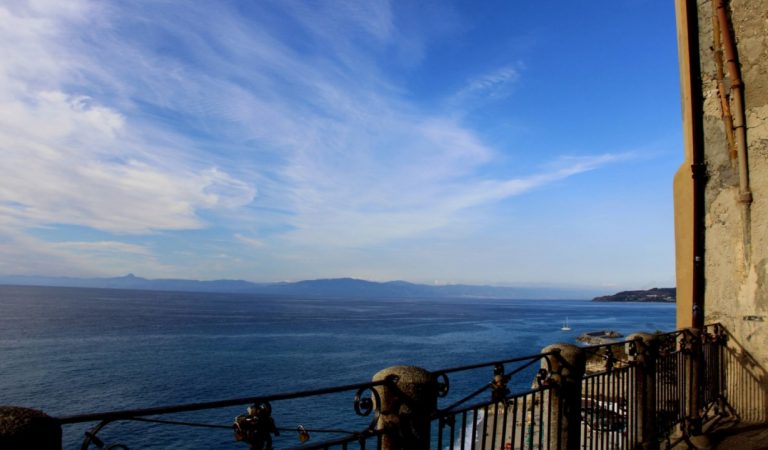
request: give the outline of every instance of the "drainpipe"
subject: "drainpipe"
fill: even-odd
[[[730,93],[726,86],[720,22],[718,16],[717,2],[712,1],[712,20],[714,57],[716,69],[716,76],[720,101],[721,113],[721,118],[724,124],[725,131],[729,156],[733,167],[737,167],[737,160],[738,154],[735,141],[733,117],[732,117],[729,97]]]
[[[739,193],[738,200],[742,204],[743,240],[745,265],[750,261],[751,233],[751,203],[753,198],[750,186],[747,150],[746,125],[743,83],[741,77],[736,48],[733,36],[732,24],[724,0],[714,0],[713,5],[718,26],[722,39],[722,43],[728,74],[731,81],[731,99],[733,103],[732,114],[733,123],[732,123],[738,164],[739,184]]]
[[[681,30],[686,36],[687,46],[682,49],[681,59],[686,57],[688,64],[680,64],[688,67],[688,72],[684,73],[685,83],[690,87],[689,100],[686,108],[690,113],[689,129],[683,131],[689,135],[691,150],[691,172],[693,180],[693,202],[692,213],[693,217],[692,238],[693,249],[692,284],[692,328],[702,328],[704,323],[704,259],[705,241],[704,237],[705,191],[705,185],[707,177],[707,170],[704,155],[703,108],[703,100],[700,58],[700,51],[697,0],[677,0],[682,3],[681,7],[685,19]]]

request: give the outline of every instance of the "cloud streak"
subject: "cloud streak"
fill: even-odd
[[[42,251],[42,241],[23,236],[32,228],[76,225],[108,234],[109,239],[52,242],[50,250],[60,259],[75,258],[82,267],[114,260],[152,259],[155,248],[122,243],[121,236],[208,229],[231,244],[264,250],[273,243],[299,248],[379,245],[448,227],[468,209],[500,201],[622,160],[618,155],[591,156],[533,173],[504,177],[490,177],[485,170],[499,159],[498,151],[452,113],[418,105],[406,88],[387,75],[381,55],[408,51],[414,40],[426,46],[431,36],[419,36],[407,42],[399,38],[397,17],[389,1],[373,2],[376,15],[350,1],[335,7],[289,2],[257,2],[246,7],[258,9],[242,15],[230,2],[213,9],[191,2],[183,8],[156,2],[107,4],[75,0],[68,2],[15,3],[0,7],[0,48],[5,60],[0,72],[0,149],[4,153],[0,183],[0,226],[17,237],[8,242]],[[483,98],[498,99],[510,95],[521,76],[519,65],[507,65],[468,80],[462,89],[445,95],[457,105]],[[403,66],[416,64],[419,58],[402,60]]]

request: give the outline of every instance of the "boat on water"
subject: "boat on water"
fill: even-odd
[[[568,319],[566,318],[561,328],[561,331],[570,331],[573,329],[569,326],[568,322]]]

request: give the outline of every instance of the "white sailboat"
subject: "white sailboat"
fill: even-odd
[[[562,328],[561,326],[561,331],[570,331],[573,329],[569,326],[568,321],[568,319],[566,318],[564,322]]]

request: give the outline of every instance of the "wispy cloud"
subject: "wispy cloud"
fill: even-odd
[[[87,53],[74,29],[87,24],[96,9],[84,2],[73,2],[70,8],[37,8],[35,3],[11,9],[0,8],[3,53],[7,58],[0,76],[0,147],[3,151],[3,174],[0,178],[0,209],[21,227],[55,224],[79,225],[120,233],[146,233],[154,230],[199,228],[205,225],[197,214],[197,210],[238,207],[248,203],[255,197],[255,188],[248,183],[232,177],[216,166],[207,166],[189,158],[193,153],[179,147],[169,148],[149,139],[154,133],[131,120],[122,112],[94,97],[104,85],[89,82],[101,76],[110,62],[86,59]],[[117,74],[108,75],[118,84]]]
[[[61,249],[81,251],[85,252],[104,253],[116,252],[121,253],[128,253],[140,255],[151,255],[150,250],[144,246],[115,241],[66,241],[53,244],[52,247]]]
[[[487,73],[476,76],[467,81],[466,85],[455,94],[453,98],[453,103],[460,103],[469,101],[488,100],[496,100],[504,98],[512,94],[513,88],[521,76],[521,70],[519,65],[508,65],[493,70]]]
[[[235,238],[239,241],[253,248],[261,248],[265,245],[263,241],[255,238],[245,236],[236,232]]]
[[[112,238],[100,242],[68,241],[50,246],[58,259],[77,258],[82,266],[105,263],[106,254],[149,259],[154,249],[121,243],[120,236],[208,228],[224,229],[231,242],[264,249],[268,239],[293,246],[366,246],[414,236],[448,226],[470,208],[520,195],[538,187],[618,161],[616,154],[564,161],[561,166],[507,178],[487,175],[485,169],[495,163],[499,152],[449,111],[426,109],[383,70],[382,56],[409,46],[399,37],[397,17],[389,1],[376,1],[363,8],[354,2],[311,5],[299,2],[257,2],[246,5],[259,11],[242,14],[229,4],[184,3],[184,8],[163,3],[108,3],[76,1],[16,3],[0,7],[0,50],[5,61],[0,69],[0,149],[3,153],[0,192],[1,225],[15,233],[14,244],[41,249],[42,241],[22,238],[29,228],[72,224],[108,233]],[[519,64],[510,64],[472,78],[457,93],[445,93],[447,99],[462,102],[509,96],[521,75]],[[261,236],[261,229],[280,230]]]
[[[426,234],[455,223],[469,209],[505,200],[571,177],[628,159],[626,154],[604,154],[590,157],[568,158],[542,171],[522,177],[506,179],[478,179],[446,178],[436,181],[406,180],[398,178],[403,184],[385,186],[374,194],[369,191],[364,199],[354,193],[329,192],[315,193],[313,207],[301,210],[301,214],[293,220],[295,227],[286,237],[296,244],[314,246],[320,244],[355,247],[377,245],[395,240]]]

